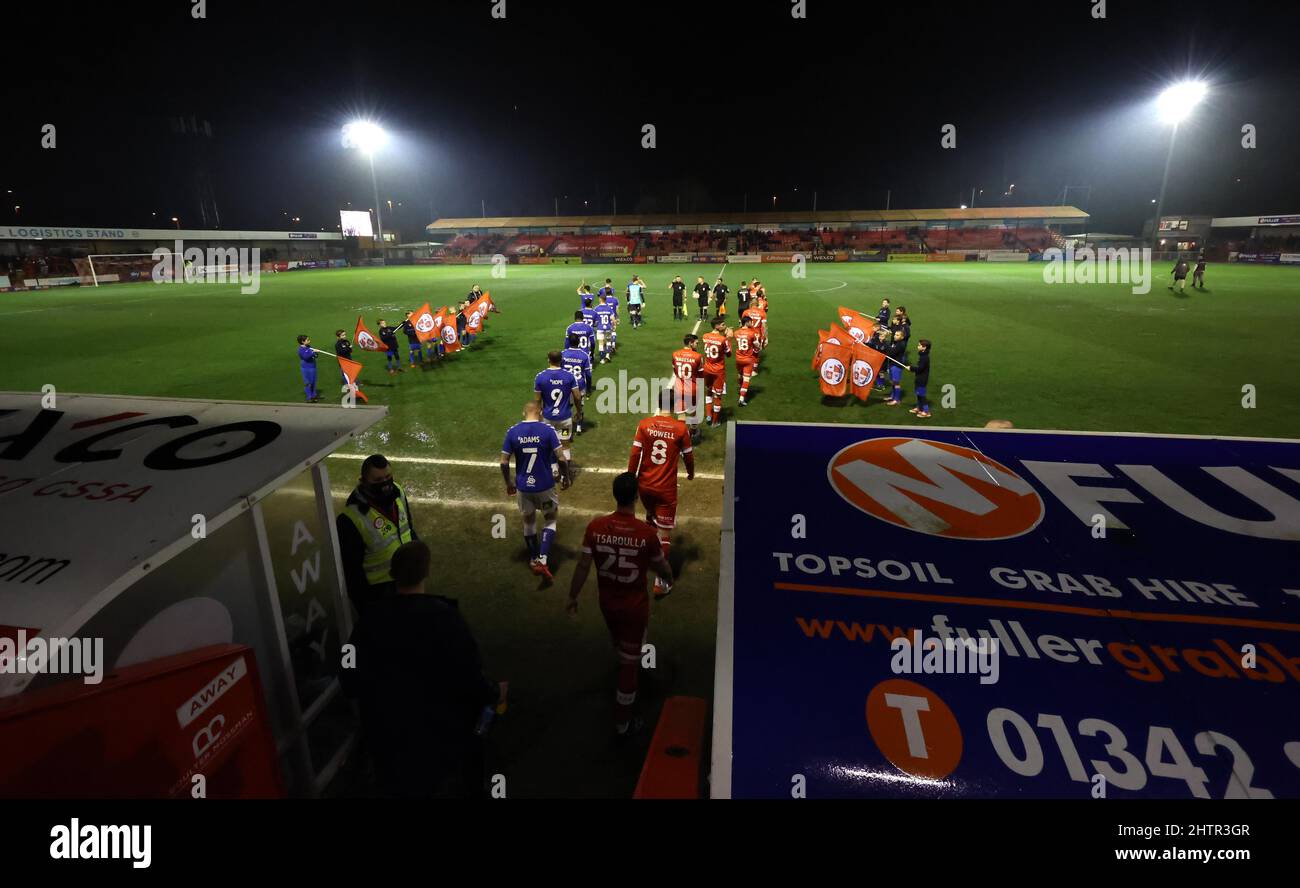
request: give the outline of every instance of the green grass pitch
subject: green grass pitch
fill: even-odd
[[[548,350],[558,347],[575,308],[578,280],[614,279],[620,291],[634,269],[650,284],[644,328],[621,327],[619,356],[595,374],[666,377],[670,355],[694,322],[672,322],[668,285],[673,275],[716,277],[718,265],[509,266],[503,279],[490,278],[490,267],[427,266],[263,274],[259,294],[242,295],[237,285],[123,285],[0,295],[0,319],[7,334],[2,389],[24,391],[52,383],[60,391],[267,401],[301,400],[294,336],[306,332],[316,346],[330,351],[337,327],[351,332],[360,313],[372,331],[380,315],[394,322],[427,300],[435,307],[462,297],[475,282],[490,290],[501,310],[475,347],[429,369],[386,376],[381,355],[362,353],[364,391],[391,411],[348,456],[329,460],[340,506],[364,452],[385,451],[413,496],[420,535],[466,566],[436,591],[457,597],[482,646],[490,673],[511,682],[512,709],[494,731],[493,769],[507,775],[510,796],[606,796],[630,794],[646,744],[619,749],[606,742],[613,701],[613,656],[589,586],[577,620],[565,617],[563,602],[582,530],[590,516],[610,508],[609,473],[586,472],[562,498],[554,588],[542,592],[527,571],[517,512],[504,494],[496,466],[415,464],[402,457],[496,463],[504,430],[517,419]],[[731,265],[726,274],[733,291],[742,275],[762,277],[769,293],[769,344],[747,408],[737,407],[732,376],[724,418],[921,425],[900,406],[823,403],[809,362],[818,337],[842,304],[872,315],[885,295],[913,317],[913,338],[934,341],[930,390],[936,426],[981,426],[992,417],[1010,419],[1018,427],[1300,438],[1300,378],[1291,349],[1300,320],[1300,269],[1212,265],[1204,292],[1171,293],[1164,264],[1147,295],[1134,295],[1128,285],[1046,285],[1040,264],[810,264],[803,279],[783,265]],[[714,430],[697,450],[698,480],[683,487],[674,561],[681,575],[673,596],[655,607],[650,631],[660,662],[643,697],[648,724],[665,695],[711,695],[724,435]],[[599,415],[588,409],[588,432],[574,441],[574,461],[587,469],[623,467],[638,415]],[[337,402],[332,359],[321,359],[323,410]],[[506,540],[491,537],[492,515],[500,513],[509,522]],[[1243,408],[1243,386],[1253,386],[1257,407]],[[943,388],[951,384],[956,404],[942,407]],[[773,491],[780,491],[780,467],[772,467]]]

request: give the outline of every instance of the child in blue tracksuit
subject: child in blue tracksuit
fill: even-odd
[[[414,369],[418,355],[421,366],[429,360],[424,353],[423,346],[413,322],[414,312],[407,312],[405,318],[400,325],[408,340],[408,353],[410,366]]]
[[[304,381],[304,389],[307,402],[315,402],[320,400],[316,390],[317,373],[316,358],[316,353],[310,346],[310,337],[300,334],[297,338],[301,374]]]
[[[892,338],[887,326],[877,326],[876,334],[868,343],[870,348],[887,355]],[[876,390],[883,390],[888,388],[887,364],[882,369],[886,370],[877,375],[874,386]]]
[[[352,355],[353,347],[346,335],[346,331],[342,329],[336,331],[335,353],[340,357],[350,360]],[[346,373],[340,368],[343,384],[347,385],[349,381]]]
[[[930,418],[931,414],[928,400],[926,396],[930,369],[931,345],[930,341],[926,339],[920,339],[918,346],[918,356],[917,363],[908,368],[915,374],[915,393],[917,401],[917,405],[909,411],[919,418]]]
[[[892,387],[892,393],[890,399],[886,402],[886,406],[896,406],[901,403],[901,374],[903,367],[907,365],[906,354],[907,346],[904,331],[896,330],[886,352],[887,358],[892,359],[889,365],[889,374]]]
[[[395,328],[388,325],[381,317],[378,321],[378,338],[387,347],[386,358],[386,367],[389,375],[404,372],[400,362],[400,352]]]

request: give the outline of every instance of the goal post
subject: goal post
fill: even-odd
[[[153,253],[120,253],[118,254],[91,254],[86,257],[89,272],[94,286],[99,286],[101,277],[106,278],[105,283],[124,279],[121,275],[126,274],[128,280],[137,279],[141,277],[151,278],[154,267],[159,263]]]
[[[92,254],[78,261],[78,272],[83,278],[88,273],[94,286],[98,287],[102,282],[155,280],[160,283],[195,282],[224,283],[240,279],[242,253],[232,247],[210,249],[196,261],[186,262],[190,257],[177,253],[134,253]],[[80,264],[84,262],[86,266],[83,270]]]

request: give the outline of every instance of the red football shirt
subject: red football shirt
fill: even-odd
[[[649,564],[657,557],[662,557],[662,549],[657,532],[652,525],[632,515],[616,512],[591,520],[587,527],[582,544],[583,554],[591,554],[596,572],[601,609],[633,609],[648,606],[646,582],[651,571]]]
[[[656,415],[644,419],[639,423],[629,459],[628,471],[637,472],[639,488],[674,497],[677,489],[677,465],[679,457],[685,457],[690,462],[692,451],[689,430],[684,422],[671,416]]]

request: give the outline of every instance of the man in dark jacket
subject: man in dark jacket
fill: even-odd
[[[915,382],[914,387],[918,405],[908,411],[920,418],[930,418],[931,414],[928,400],[926,396],[930,370],[931,344],[928,339],[920,339],[918,345],[918,353],[917,364],[908,367],[915,375]]]
[[[419,541],[403,544],[393,556],[391,567],[396,593],[376,603],[362,617],[343,652],[339,678],[348,694],[359,697],[365,746],[373,760],[380,793],[389,798],[471,798],[482,794],[484,779],[482,730],[503,696],[503,689],[484,678],[477,644],[458,610],[444,599],[425,592],[431,558],[429,547]]]

